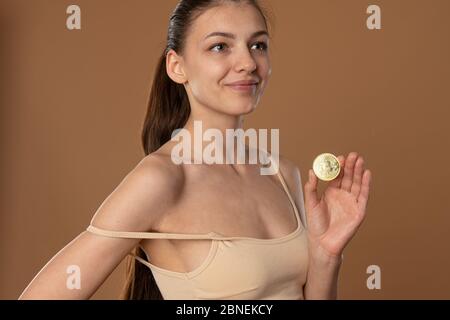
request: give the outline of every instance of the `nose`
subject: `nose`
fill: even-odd
[[[238,72],[245,71],[249,73],[250,73],[254,72],[257,67],[256,61],[255,60],[248,48],[243,48],[245,49],[240,50],[238,55],[236,56],[235,71]]]

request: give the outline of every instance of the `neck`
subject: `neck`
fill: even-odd
[[[182,145],[182,155],[180,155],[184,160],[193,163],[204,163],[231,164],[242,164],[247,162],[246,158],[248,149],[245,143],[244,134],[239,133],[245,133],[243,128],[244,116],[238,116],[222,115],[215,117],[197,117],[192,113],[185,126],[172,140],[179,141]]]

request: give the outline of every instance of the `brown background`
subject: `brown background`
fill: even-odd
[[[304,180],[315,156],[323,152],[346,154],[351,151],[360,151],[374,175],[367,218],[357,235],[347,248],[340,278],[339,294],[341,299],[450,299],[449,217],[448,182],[450,177],[448,120],[449,116],[450,44],[449,0],[415,1],[409,0],[385,1],[265,0],[274,17],[275,31],[272,46],[273,76],[259,108],[246,122],[246,127],[281,129],[281,153],[299,165]],[[48,1],[0,0],[0,100],[1,173],[0,208],[0,299],[16,299],[33,277],[53,255],[85,229],[99,205],[143,156],[140,144],[140,133],[156,60],[164,46],[168,18],[177,1],[86,1]],[[124,276],[123,262],[96,294],[95,299],[116,298]],[[382,8],[382,30],[371,31],[366,28],[366,7],[375,3]],[[66,30],[66,8],[74,3],[81,7],[82,31]],[[366,286],[366,268],[373,264],[381,266],[381,290],[369,291]]]

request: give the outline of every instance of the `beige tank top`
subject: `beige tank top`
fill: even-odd
[[[306,282],[308,263],[308,254],[306,230],[306,224],[302,223],[299,213],[279,168],[276,166],[277,174],[293,208],[297,223],[297,228],[291,233],[283,237],[271,239],[262,239],[247,237],[228,237],[216,232],[211,232],[207,234],[193,234],[113,231],[98,228],[92,225],[87,228],[89,232],[103,236],[121,238],[150,239],[207,239],[212,241],[209,252],[205,260],[195,270],[188,272],[176,272],[158,267],[150,263],[147,254],[147,260],[131,254],[136,259],[150,269],[164,299],[168,300],[225,299],[264,300],[262,299],[291,300],[304,299],[303,287]],[[301,209],[304,222],[305,212],[302,196]],[[144,248],[140,246],[145,253]]]

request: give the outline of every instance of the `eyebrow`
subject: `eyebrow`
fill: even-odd
[[[203,39],[205,40],[211,37],[219,36],[228,38],[235,39],[236,37],[235,35],[231,33],[221,32],[214,32],[209,34]],[[269,36],[268,32],[264,30],[263,30],[255,32],[251,36],[251,38],[255,38],[259,36],[264,35]]]

